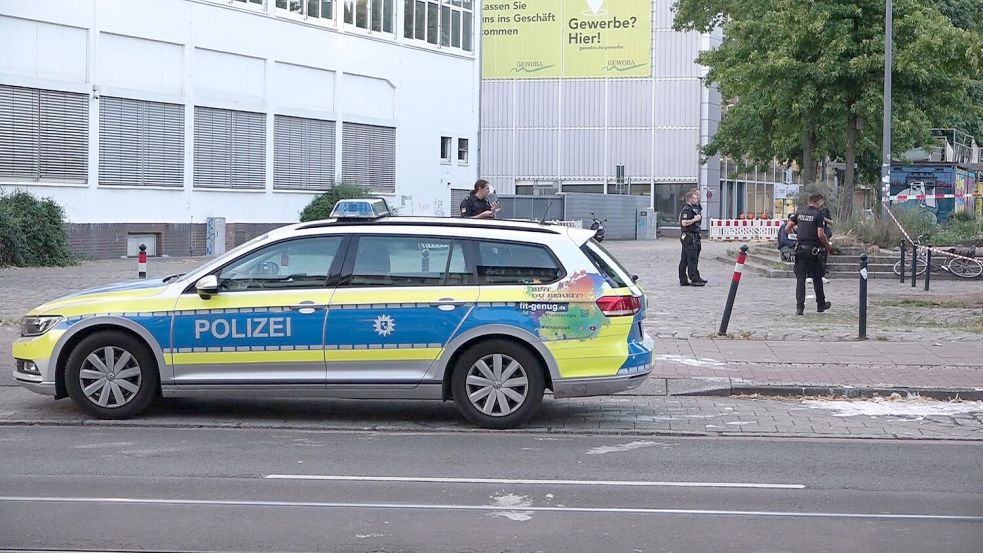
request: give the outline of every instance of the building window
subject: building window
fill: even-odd
[[[458,48],[469,52],[473,50],[472,32],[473,28],[473,0],[405,0],[404,9],[404,36],[409,39],[414,39],[443,47]]]
[[[395,128],[346,122],[342,129],[342,177],[345,181],[358,183],[376,192],[395,193]]]
[[[200,187],[247,189],[261,189],[265,187],[266,114],[203,107],[195,106],[194,185]]]
[[[184,170],[184,105],[103,96],[100,100],[99,173],[99,185],[154,186],[182,187]]]
[[[262,7],[264,4],[264,0],[233,0],[238,3],[254,5]]]
[[[467,164],[469,157],[469,139],[459,138],[458,141],[458,152],[457,154],[459,164]]]
[[[442,136],[440,140],[440,153],[441,161],[447,163],[451,163],[452,138],[450,137]]]
[[[274,130],[274,189],[313,190],[328,190],[335,181],[335,122],[304,118],[276,115]]]
[[[394,0],[344,0],[344,22],[360,28],[378,32],[393,33],[394,11]]]
[[[307,18],[332,20],[334,17],[334,0],[276,0],[276,7],[296,15],[303,16]]]
[[[0,85],[0,179],[13,179],[34,182],[44,181],[87,182],[88,164],[88,95],[56,91]]]

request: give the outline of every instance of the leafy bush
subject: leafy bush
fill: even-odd
[[[0,192],[0,265],[29,266],[65,266],[75,264],[75,260],[69,252],[67,245],[68,229],[63,208],[58,204],[49,198],[39,199],[24,190],[7,194]]]
[[[300,221],[305,222],[329,218],[331,212],[338,200],[370,197],[370,191],[366,188],[356,183],[346,182],[341,182],[335,184],[331,189],[326,192],[315,197],[300,213]]]
[[[970,213],[961,213],[953,215],[946,223],[939,225],[935,223],[920,210],[911,208],[893,207],[891,211],[911,238],[916,239],[920,237],[923,243],[941,246],[948,246],[977,241],[983,238],[983,225]],[[882,220],[873,220],[861,213],[836,226],[838,234],[854,237],[859,242],[865,244],[873,244],[881,247],[894,248],[898,247],[904,235],[892,219]]]

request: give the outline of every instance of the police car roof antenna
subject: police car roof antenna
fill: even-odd
[[[555,198],[550,198],[549,203],[548,201],[547,207],[538,223],[541,225],[544,225],[552,204]]]

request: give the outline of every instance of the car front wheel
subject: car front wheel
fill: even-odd
[[[78,408],[91,416],[102,419],[126,419],[138,414],[147,408],[156,396],[159,383],[158,367],[149,349],[138,339],[126,333],[117,331],[104,331],[89,336],[80,341],[68,357],[65,374],[65,384],[71,398]]]
[[[508,429],[523,423],[535,413],[541,403],[545,387],[544,367],[528,350],[506,340],[489,340],[474,345],[461,355],[454,369],[452,380],[453,397],[459,409],[466,418],[483,427],[495,429]]]

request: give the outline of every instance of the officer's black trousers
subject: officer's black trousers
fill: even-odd
[[[811,253],[814,247],[810,246],[800,246],[796,252],[796,260],[794,270],[796,277],[796,308],[804,308],[806,291],[806,281],[807,277],[811,277],[813,281],[817,305],[822,306],[826,301],[822,279],[823,275],[823,270],[822,261],[820,255]]]
[[[690,233],[683,232],[680,238],[682,247],[680,263],[679,262],[678,273],[680,283],[695,282],[702,281],[698,268],[699,255],[701,251],[701,238]]]

